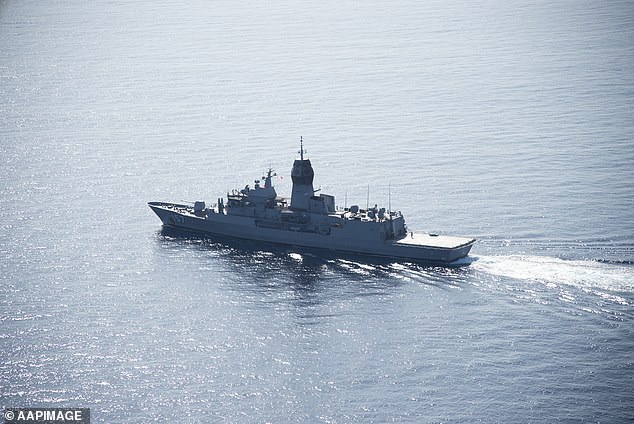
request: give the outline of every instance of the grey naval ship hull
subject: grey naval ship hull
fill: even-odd
[[[362,209],[357,205],[341,208],[336,207],[334,196],[322,193],[313,186],[314,173],[310,160],[304,157],[303,141],[300,137],[300,157],[294,161],[291,173],[292,191],[290,200],[278,196],[273,184],[273,179],[276,175],[271,168],[261,179],[256,179],[253,189],[248,185],[239,190],[235,189],[224,198],[218,198],[217,204],[207,207],[206,202],[198,201],[190,205],[162,202],[149,202],[149,206],[159,217],[165,226],[235,239],[241,239],[364,255],[385,257],[418,262],[448,264],[466,256],[476,240],[471,238],[417,234],[409,230],[401,212],[376,205]]]
[[[467,256],[476,239],[470,238],[412,233],[408,233],[399,239],[381,240],[378,234],[379,230],[350,235],[355,230],[348,226],[334,227],[323,233],[302,231],[298,228],[279,229],[269,223],[251,217],[233,216],[221,212],[207,213],[198,213],[189,205],[165,202],[148,202],[149,206],[161,220],[164,226],[176,229],[211,235],[262,242],[351,253],[366,256],[375,256],[400,260],[436,264],[449,264]]]

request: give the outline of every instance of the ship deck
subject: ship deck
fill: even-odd
[[[460,247],[466,245],[475,241],[475,239],[460,237],[414,233],[412,237],[411,233],[394,243],[398,245],[412,245],[442,248],[451,249]]]

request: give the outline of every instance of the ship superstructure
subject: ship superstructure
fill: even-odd
[[[475,242],[474,238],[454,237],[415,233],[408,230],[403,215],[399,212],[376,207],[363,209],[356,205],[342,209],[336,208],[334,196],[320,193],[313,186],[314,173],[310,160],[304,157],[303,140],[300,139],[299,158],[294,161],[291,176],[293,185],[290,203],[284,198],[278,196],[273,184],[273,179],[276,175],[271,168],[261,180],[256,180],[253,189],[249,185],[227,194],[226,203],[223,198],[218,198],[217,203],[209,207],[202,201],[186,204],[163,202],[149,202],[149,206],[159,217],[165,226],[226,237],[276,243],[295,246],[386,257],[407,260],[446,264],[466,256]]]

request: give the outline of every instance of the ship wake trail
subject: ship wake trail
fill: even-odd
[[[474,271],[496,276],[512,278],[518,280],[538,282],[550,285],[567,285],[574,286],[584,289],[596,288],[605,290],[629,293],[634,293],[634,266],[626,264],[607,263],[589,260],[567,260],[545,256],[511,255],[509,256],[479,256],[472,262],[471,267]]]

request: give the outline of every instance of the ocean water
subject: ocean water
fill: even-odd
[[[0,1],[0,406],[89,407],[94,423],[209,422],[355,422],[470,423],[633,422],[634,416],[634,4],[630,1],[422,2],[290,2],[162,1]],[[315,184],[349,205],[369,201],[401,210],[413,230],[478,237],[478,242],[463,267],[449,268],[343,259],[259,246],[227,246],[206,238],[176,236],[163,230],[146,201],[214,200],[260,177],[270,165],[278,172],[277,193],[290,194],[290,169],[302,135],[315,170]]]

